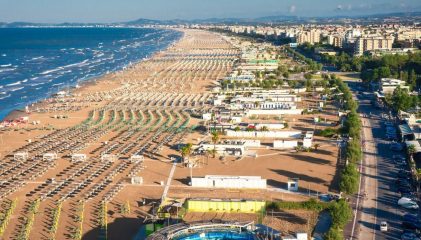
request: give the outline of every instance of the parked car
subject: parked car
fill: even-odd
[[[402,144],[394,142],[395,143],[391,143],[390,148],[391,150],[396,151],[402,151],[403,149],[403,148]]]
[[[404,208],[409,209],[417,209],[419,208],[418,204],[411,199],[410,198],[402,197],[402,198],[398,200],[398,205]]]
[[[411,189],[407,187],[403,187],[399,186],[398,188],[398,192],[402,194],[407,194],[411,193]]]
[[[412,221],[404,221],[403,220],[402,225],[405,229],[411,229],[417,231],[421,231],[421,223]]]
[[[412,214],[406,214],[402,217],[404,221],[410,221],[417,222],[421,223],[421,220],[418,215]]]
[[[401,155],[397,154],[399,155],[392,155],[392,158],[395,160],[406,160],[406,158],[402,155]]]
[[[405,231],[401,236],[401,239],[404,240],[420,240],[420,239],[417,235],[416,233],[412,232]]]
[[[386,126],[394,126],[394,124],[393,123],[388,121],[384,121],[383,124]]]
[[[385,232],[383,231],[388,231],[388,225],[386,221],[382,221],[380,224],[380,231]]]
[[[415,193],[411,192],[407,192],[409,193],[402,193],[401,196],[402,197],[408,198],[415,202],[418,200],[418,199]]]

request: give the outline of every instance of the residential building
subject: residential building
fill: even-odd
[[[366,52],[368,51],[380,49],[388,49],[388,50],[392,49],[392,45],[394,40],[393,37],[387,36],[388,37],[378,36],[372,36],[368,37],[358,37],[355,43],[355,55],[361,55]]]

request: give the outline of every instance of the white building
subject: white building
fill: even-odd
[[[204,177],[193,177],[191,183],[192,187],[213,188],[221,188],[242,189],[266,189],[267,185],[267,180],[263,179],[259,176],[229,176],[211,175],[207,175]]]
[[[246,145],[245,141],[241,140],[234,140],[230,141],[226,141],[214,144],[212,143],[207,142],[201,143],[199,149],[201,149],[205,151],[209,150],[213,150],[215,148],[216,152],[220,154],[226,154],[230,155],[241,156],[245,153],[246,149]]]
[[[409,86],[406,86],[406,82],[402,80],[390,78],[382,78],[380,82],[380,92],[383,94],[392,94],[394,91],[398,86],[403,89],[408,89],[409,91]]]

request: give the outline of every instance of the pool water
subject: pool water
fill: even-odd
[[[250,233],[241,233],[230,231],[211,231],[209,232],[203,232],[193,233],[186,235],[180,236],[173,239],[175,240],[253,240],[254,238],[252,234]]]

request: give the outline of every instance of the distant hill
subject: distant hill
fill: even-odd
[[[145,25],[166,25],[189,24],[247,24],[251,25],[256,24],[286,24],[309,23],[335,23],[352,22],[361,23],[380,22],[385,19],[392,18],[400,18],[404,21],[421,21],[421,12],[417,11],[418,12],[402,12],[378,14],[369,15],[351,16],[342,15],[326,17],[303,17],[286,15],[268,16],[253,18],[213,18],[189,20],[176,19],[168,20],[161,20],[141,18],[133,21],[112,23],[107,24],[101,23],[71,23],[49,24],[41,23],[19,22],[5,23],[0,21],[0,27],[15,27],[36,26],[40,27],[45,26],[58,26],[67,27],[84,25],[85,26],[95,26],[99,25],[103,26],[120,24],[118,25],[136,25],[140,26]]]

